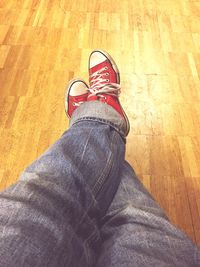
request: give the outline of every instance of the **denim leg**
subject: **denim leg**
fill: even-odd
[[[107,121],[102,118],[84,117],[77,119],[68,131],[46,152],[23,172],[18,182],[0,194],[0,267],[41,266],[64,267],[92,266],[100,241],[98,222],[100,217],[104,216],[113,198],[119,183],[121,162],[124,158],[124,142],[117,130],[118,125],[112,126],[112,121]],[[96,107],[106,104],[97,103]],[[82,110],[84,116],[85,105]],[[91,111],[92,117],[95,110]],[[108,109],[107,117],[110,114]]]
[[[171,224],[162,210],[143,186],[136,176],[133,170],[129,164],[125,162],[123,163],[121,181],[116,194],[108,211],[101,222],[102,251],[95,266],[100,267],[130,267],[135,267],[175,266],[183,267],[188,266],[200,266],[200,250],[184,233]]]

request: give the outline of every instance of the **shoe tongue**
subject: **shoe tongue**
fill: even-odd
[[[106,66],[107,64],[107,60],[104,61],[96,65],[89,69],[91,70],[89,71],[90,73],[91,74],[98,71],[102,68]]]

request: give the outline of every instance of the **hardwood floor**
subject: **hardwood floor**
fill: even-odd
[[[87,79],[87,62],[90,52],[96,48],[104,49],[111,53],[118,64],[121,71],[122,90],[121,101],[130,119],[131,129],[127,142],[127,159],[134,167],[137,174],[144,184],[164,209],[173,223],[185,231],[200,246],[200,1],[184,0],[100,0],[15,0],[1,0],[0,5],[0,153],[0,188],[3,189],[16,181],[21,171],[58,138],[69,125],[64,112],[63,95],[66,84],[72,78],[77,76]]]

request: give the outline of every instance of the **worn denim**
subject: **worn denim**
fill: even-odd
[[[61,267],[114,266],[200,266],[200,251],[188,237],[170,223],[160,208],[144,188],[135,175],[131,167],[124,161],[125,149],[125,122],[117,112],[105,104],[98,102],[84,104],[74,112],[69,130],[65,132],[59,140],[25,170],[16,184],[8,188],[0,194],[0,267],[43,266]]]
[[[170,223],[163,211],[144,187],[138,179],[131,166],[126,161],[122,165],[122,172],[119,185],[118,190],[106,214],[101,220],[101,234],[102,242],[101,253],[98,258],[98,262],[97,267],[106,267],[110,266],[121,267],[143,266],[147,267],[168,266],[178,266],[182,267],[191,266],[200,266],[200,250],[194,244],[185,234]]]

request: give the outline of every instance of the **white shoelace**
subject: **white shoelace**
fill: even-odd
[[[99,70],[91,75],[91,81],[92,85],[88,90],[90,91],[91,95],[97,95],[101,97],[103,97],[103,93],[108,94],[106,95],[116,96],[118,97],[120,93],[121,89],[120,85],[116,83],[110,83],[109,80],[104,77],[109,75],[109,73],[101,73],[105,70],[107,70],[107,67],[104,67]]]

